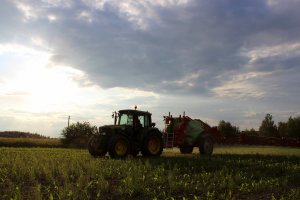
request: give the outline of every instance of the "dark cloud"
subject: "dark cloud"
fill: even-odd
[[[7,22],[1,17],[1,24],[4,30],[1,34],[7,38],[10,33],[17,32],[22,39],[35,35],[42,37],[53,51],[52,62],[56,64],[68,65],[84,71],[90,80],[104,88],[119,87],[127,87],[166,93],[190,93],[206,95],[212,94],[211,89],[225,83],[229,71],[238,74],[253,70],[258,71],[269,71],[287,68],[299,68],[299,54],[292,56],[282,56],[280,52],[275,56],[266,56],[259,59],[249,67],[250,57],[243,54],[259,47],[294,43],[300,39],[300,15],[297,9],[300,5],[299,1],[277,2],[271,5],[264,1],[257,0],[245,1],[231,1],[191,1],[186,4],[174,5],[137,2],[133,4],[128,1],[129,5],[134,6],[133,12],[128,6],[126,11],[118,1],[107,2],[101,6],[95,7],[96,3],[86,3],[89,1],[68,1],[68,4],[34,1],[24,1],[26,5],[30,6],[33,17],[24,22],[24,15],[9,3],[4,3],[1,8],[1,16],[6,15]],[[55,16],[57,20],[49,21],[49,15]],[[11,28],[13,23],[17,24],[17,27]],[[187,78],[199,73],[191,79]],[[146,12],[139,12],[135,10],[141,10]]]
[[[1,2],[0,11],[0,25],[1,29],[0,34],[0,42],[3,43],[7,41],[7,40],[11,40],[15,37],[17,39],[21,24],[20,18],[23,16],[18,12],[17,8],[9,1],[5,0]]]

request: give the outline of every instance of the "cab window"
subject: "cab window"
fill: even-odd
[[[120,115],[119,121],[119,125],[133,125],[133,116],[131,115],[129,115],[125,113],[124,113]]]
[[[141,127],[145,127],[145,122],[144,118],[146,118],[142,115],[138,117],[139,122],[140,120]]]
[[[148,115],[146,115],[144,121],[145,128],[146,127],[150,127],[151,125],[150,126],[150,122],[151,124],[150,119]]]

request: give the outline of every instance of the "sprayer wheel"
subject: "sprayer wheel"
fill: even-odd
[[[200,152],[200,154],[205,155],[211,155],[213,152],[214,145],[214,141],[212,137],[213,136],[207,135],[205,136],[201,139],[199,148]]]

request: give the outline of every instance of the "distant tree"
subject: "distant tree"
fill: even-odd
[[[234,126],[232,126],[230,122],[226,122],[223,120],[221,121],[220,121],[218,126],[218,130],[226,136],[224,137],[232,137],[237,136],[240,132],[238,127]]]
[[[290,117],[287,122],[286,124],[287,134],[288,136],[296,138],[300,138],[300,117],[294,117],[296,118]]]
[[[271,114],[267,114],[265,117],[265,118],[262,122],[260,127],[259,128],[260,135],[265,136],[278,136],[277,126],[275,124],[273,120],[273,118]]]
[[[282,137],[289,137],[288,129],[287,127],[287,123],[285,122],[279,122],[278,125],[278,135]]]
[[[86,147],[87,145],[88,138],[93,134],[95,134],[97,131],[97,127],[95,126],[91,126],[89,122],[85,122],[81,123],[82,122],[78,122],[76,124],[72,124],[68,127],[65,127],[62,131],[62,137],[63,135],[62,142],[63,144],[70,147]]]

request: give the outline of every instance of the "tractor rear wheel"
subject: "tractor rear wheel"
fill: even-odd
[[[145,136],[143,140],[142,147],[141,151],[143,156],[160,156],[163,150],[163,140],[160,133],[158,132],[150,132]]]
[[[205,155],[211,155],[213,152],[214,145],[214,141],[212,137],[213,136],[207,135],[205,136],[201,139],[199,148],[200,152],[200,154]]]
[[[107,149],[99,137],[93,136],[88,140],[88,150],[91,155],[95,157],[100,157],[104,156],[107,152]]]
[[[191,146],[184,146],[180,147],[180,152],[183,154],[191,154],[193,151],[193,147]]]
[[[127,138],[123,136],[115,136],[117,137],[113,137],[110,143],[109,151],[109,155],[113,158],[124,158],[129,154],[130,150],[130,146],[129,142]]]

